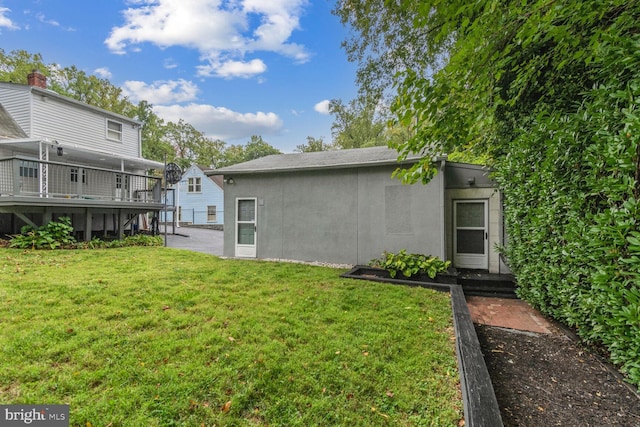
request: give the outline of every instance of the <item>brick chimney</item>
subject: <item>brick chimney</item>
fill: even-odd
[[[46,77],[39,70],[35,69],[27,76],[28,81],[28,85],[37,87],[45,89],[47,88]]]

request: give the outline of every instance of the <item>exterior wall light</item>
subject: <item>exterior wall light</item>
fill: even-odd
[[[227,184],[233,185],[235,182],[233,178],[225,178],[224,181]]]

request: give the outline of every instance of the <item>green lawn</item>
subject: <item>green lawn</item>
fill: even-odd
[[[225,260],[207,255],[160,247],[95,250],[27,252],[0,248],[0,346],[0,403],[69,404],[72,426],[365,426],[386,425],[457,426],[462,414],[449,294],[429,290],[338,278],[340,270],[289,263]]]

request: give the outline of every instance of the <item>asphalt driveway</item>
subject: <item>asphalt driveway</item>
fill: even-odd
[[[223,231],[206,229],[193,227],[183,227],[175,228],[175,234],[172,234],[173,229],[170,225],[167,231],[167,247],[182,249],[205,253],[218,256],[222,256],[223,252]],[[164,238],[164,227],[160,225],[160,235]]]

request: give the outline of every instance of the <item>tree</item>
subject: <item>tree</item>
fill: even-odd
[[[326,144],[322,137],[317,139],[308,135],[306,144],[297,145],[295,151],[303,153],[304,152],[314,152],[327,151],[332,149],[334,147],[330,144]]]
[[[266,142],[261,136],[253,135],[248,142],[245,147],[245,154],[244,158],[246,162],[247,161],[252,160],[270,155],[277,154],[281,154],[280,150],[277,149]]]
[[[206,144],[206,139],[203,133],[196,130],[193,126],[181,119],[179,119],[178,123],[170,122],[167,123],[164,139],[172,146],[175,151],[175,157],[174,161],[180,165],[183,169],[188,167],[197,161],[198,155],[198,149]]]
[[[0,48],[0,81],[10,82],[22,84],[27,84],[27,76],[34,70],[38,70],[46,76],[50,75],[49,71],[50,67],[44,64],[41,54],[31,54],[23,50],[13,50],[10,54],[6,54],[4,50]]]
[[[219,167],[223,167],[252,160],[274,154],[281,154],[280,151],[263,140],[261,136],[253,135],[246,145],[231,145],[226,148],[219,163]]]
[[[50,88],[61,94],[93,106],[130,117],[135,108],[129,100],[122,95],[122,89],[112,84],[106,79],[101,79],[94,75],[88,75],[85,71],[78,70],[75,66],[71,66],[55,70],[52,74],[52,80],[50,84]]]
[[[214,140],[210,138],[198,139],[197,143],[194,147],[194,151],[196,155],[196,163],[200,165],[212,168],[218,168],[222,161],[223,161],[226,143],[223,141],[218,139]]]
[[[145,101],[140,101],[134,111],[134,118],[143,123],[141,131],[142,147],[142,154],[144,158],[162,162],[166,158],[172,161],[175,156],[175,151],[165,137],[167,130],[163,120],[154,113],[152,105]]]
[[[329,112],[335,116],[332,128],[333,146],[344,149],[386,145],[387,141],[387,137],[385,133],[385,121],[378,109],[378,103],[369,98],[358,98],[353,100],[346,105],[340,100],[331,100],[329,106]]]

